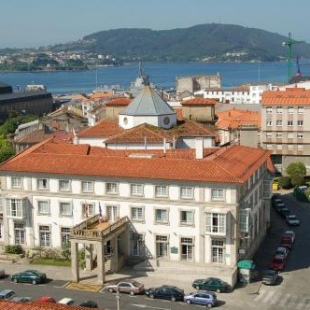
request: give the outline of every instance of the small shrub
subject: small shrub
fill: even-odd
[[[21,245],[6,245],[5,247],[5,251],[6,253],[15,254],[23,254],[24,252],[24,251]]]
[[[284,177],[280,177],[279,180],[279,185],[280,187],[285,189],[289,189],[293,187],[291,180],[291,178],[286,176],[282,176]]]
[[[303,176],[294,176],[291,180],[291,182],[294,187],[296,186],[300,186],[305,184],[305,180]]]

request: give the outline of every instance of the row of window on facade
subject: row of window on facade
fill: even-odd
[[[295,150],[299,151],[303,151],[304,147],[304,146],[300,144],[296,145],[290,144],[285,145],[279,144],[266,144],[266,149],[271,150],[275,149],[278,150],[289,150],[293,151]]]
[[[285,125],[283,120],[276,120],[276,126],[283,126]],[[288,125],[286,126],[293,126],[295,125],[293,120],[288,120],[286,124]],[[297,120],[297,126],[302,126],[304,125],[304,121],[302,120]],[[273,126],[273,122],[270,120],[266,120],[266,126]]]
[[[194,187],[182,186],[180,188],[180,198],[185,199],[194,199]],[[115,182],[105,182],[105,188],[106,194],[116,195],[119,194],[119,184]],[[163,198],[169,196],[169,187],[164,185],[155,185],[155,197]],[[130,188],[130,194],[134,196],[144,196],[144,184],[129,184]],[[94,193],[94,188],[95,182],[91,181],[81,181],[81,193]],[[71,191],[71,180],[58,180],[58,188],[60,192],[67,192]],[[211,196],[213,200],[218,200],[225,201],[225,189],[212,189]],[[49,190],[49,180],[46,178],[37,179],[37,189],[46,191]],[[21,189],[23,185],[22,177],[12,177],[12,188],[17,189]]]
[[[303,114],[304,112],[304,107],[300,107],[294,108],[295,107],[290,107],[284,108],[279,106],[274,108],[272,107],[266,107],[266,113],[269,114],[273,114],[271,113],[276,112],[278,114],[282,114],[284,110],[288,112],[288,114],[293,114],[296,110],[298,114]]]
[[[278,139],[282,139],[283,137],[287,139],[303,139],[304,137],[304,133],[298,132],[290,132],[286,133],[278,132],[266,132],[266,139],[270,139],[274,138],[274,137]]]
[[[226,214],[216,213],[206,213],[206,233],[217,233],[224,234],[226,231]],[[24,218],[25,200],[12,198],[6,199],[7,203],[7,216],[14,218]],[[169,224],[170,220],[169,209],[154,208],[154,224]],[[194,210],[179,210],[179,225],[195,226]],[[132,206],[130,209],[130,220],[134,222],[145,222],[145,206]],[[99,213],[99,209],[97,209],[94,203],[83,203],[81,206],[81,217],[85,218],[89,216],[93,216]],[[106,208],[106,220],[113,222],[120,218],[119,211],[119,206],[107,205]],[[73,208],[71,203],[65,202],[63,203],[59,203],[59,216],[66,217],[73,217]],[[38,201],[37,209],[38,215],[42,215],[49,216],[51,213],[51,207],[48,201]]]
[[[143,234],[131,233],[130,238],[130,255],[135,256],[140,256],[145,257],[149,252],[146,248]],[[170,253],[176,253],[176,251],[170,248],[169,240],[169,236],[165,235],[155,235],[156,252],[154,256],[159,257],[169,258]],[[180,260],[194,260],[194,255],[195,239],[192,237],[180,237]],[[213,239],[211,242],[212,263],[224,264],[224,253],[225,249],[224,244],[225,244],[224,240]],[[38,228],[40,247],[52,247],[52,232],[50,226],[46,225],[42,225]],[[14,222],[14,243],[20,245],[26,246],[26,232],[24,223],[20,222]],[[70,228],[66,227],[60,227],[61,248],[69,247]]]

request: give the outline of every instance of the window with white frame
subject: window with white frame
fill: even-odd
[[[155,222],[158,223],[168,223],[168,210],[164,209],[155,209]]]
[[[62,248],[66,248],[70,246],[70,240],[69,242],[70,232],[70,228],[68,227],[61,227],[61,246]]]
[[[288,107],[288,114],[293,114],[294,112],[294,108],[292,107]]]
[[[143,207],[131,207],[131,211],[130,209],[131,215],[131,220],[134,221],[142,221],[144,220],[144,216]]]
[[[155,188],[155,197],[167,197],[168,195],[168,187],[163,185],[156,185]]]
[[[16,245],[24,245],[25,243],[25,224],[21,222],[14,222],[14,241]]]
[[[303,114],[304,112],[304,107],[298,107],[298,114]]]
[[[266,113],[268,114],[272,114],[273,110],[273,108],[271,107],[266,107]]]
[[[294,148],[295,147],[291,144],[288,144],[288,150],[293,150]]]
[[[16,217],[20,218],[23,217],[23,202],[21,199],[13,198],[8,198],[10,199],[6,199],[7,211],[7,215],[10,217]]]
[[[288,132],[287,138],[289,139],[293,139],[294,138],[294,134],[290,132],[289,134]]]
[[[187,187],[183,186],[181,187],[180,188],[180,197],[183,199],[192,199],[194,194],[194,190],[193,187]]]
[[[194,223],[194,212],[192,211],[181,210],[180,213],[180,224],[183,225],[193,225]]]
[[[282,126],[282,120],[277,120],[276,122],[276,126]]]
[[[41,178],[37,180],[37,188],[40,190],[47,190],[48,188],[48,179],[44,178]]]
[[[94,183],[91,181],[82,181],[82,192],[85,193],[92,193],[94,189]]]
[[[298,139],[302,139],[304,136],[304,134],[302,133],[297,133],[297,137]]]
[[[276,148],[278,149],[276,150],[282,150],[282,144],[277,144]]]
[[[95,215],[95,207],[94,203],[90,203],[84,202],[86,203],[82,203],[82,217],[84,218],[91,217]]]
[[[194,242],[193,238],[183,237],[182,236],[180,241],[181,253],[181,260],[183,260],[192,261],[194,258]]]
[[[297,147],[298,152],[299,151],[303,150],[303,145],[298,144]]]
[[[278,139],[282,139],[282,132],[277,132],[276,135],[277,140]]]
[[[70,181],[68,180],[59,180],[59,191],[69,191],[70,189]]]
[[[136,233],[132,233],[131,236],[131,255],[136,256],[143,256],[144,254],[144,242],[143,235],[141,234]]]
[[[276,107],[276,113],[278,114],[282,114],[283,110],[282,107]]]
[[[49,201],[47,201],[41,200],[43,201],[38,201],[38,214],[41,215],[49,215],[50,213],[50,206]]]
[[[222,264],[224,263],[225,251],[224,242],[223,240],[219,240],[213,239],[212,242],[212,263]]]
[[[50,226],[46,225],[41,225],[40,227],[39,225],[39,230],[40,246],[44,247],[48,247],[51,246],[51,233]]]
[[[287,122],[288,126],[293,126],[293,121],[292,120],[288,120],[288,124]]]
[[[272,121],[271,120],[267,120],[266,122],[266,126],[272,126]]]
[[[106,184],[106,193],[109,194],[118,194],[118,183],[114,182],[109,182],[107,183]]]
[[[107,217],[109,221],[113,222],[117,221],[119,217],[118,210],[118,206],[114,205],[108,205],[106,206],[107,212]]]
[[[12,188],[22,188],[22,178],[20,177],[12,177]]]
[[[266,132],[266,138],[268,139],[272,138],[272,132]]]
[[[59,214],[60,216],[71,217],[72,215],[72,207],[70,202],[60,202],[59,205]]]
[[[211,194],[212,200],[224,201],[225,199],[225,190],[223,189],[212,189]]]
[[[298,126],[303,126],[304,125],[304,121],[302,120],[298,120],[297,123]]]
[[[272,149],[272,145],[270,144],[266,144],[266,149],[271,150]]]
[[[227,233],[226,232],[226,214],[218,213],[211,213],[211,212],[205,214],[206,224],[206,233],[223,234]]]
[[[143,188],[142,184],[132,184],[130,185],[131,195],[138,196],[142,196],[143,194]]]

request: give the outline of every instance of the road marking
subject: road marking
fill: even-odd
[[[130,304],[133,306],[140,308],[147,308],[151,309],[164,310],[169,310],[172,308],[167,308],[155,307],[147,305],[141,304]]]
[[[98,285],[92,285],[81,283],[73,283],[69,282],[69,284],[65,287],[68,289],[79,290],[95,292],[99,292],[101,290],[102,286]]]

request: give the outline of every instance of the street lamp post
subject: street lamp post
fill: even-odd
[[[117,310],[120,310],[120,298],[119,289],[117,289],[116,296]]]

